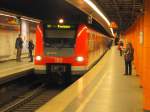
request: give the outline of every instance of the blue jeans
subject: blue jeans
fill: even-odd
[[[126,61],[125,59],[125,74],[127,75],[131,75],[132,73],[132,61]]]

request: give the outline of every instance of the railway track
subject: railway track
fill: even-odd
[[[65,88],[68,86],[66,85],[57,85],[57,86],[51,82],[49,80],[46,76],[42,77],[37,77],[37,76],[33,74],[29,75],[31,74],[28,75],[15,80],[13,80],[5,84],[1,85],[0,86],[0,112],[32,112],[41,106],[52,98],[59,93]],[[72,79],[72,83],[76,80],[78,79],[76,78],[74,79]]]
[[[28,93],[28,94],[21,96],[13,102],[12,102],[1,109],[0,112],[32,112],[41,106],[52,98],[62,90],[63,89],[56,89],[47,87],[43,84],[36,89],[31,92]]]

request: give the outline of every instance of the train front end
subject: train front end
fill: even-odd
[[[37,26],[36,37],[35,59],[34,61],[35,63],[35,73],[38,74],[46,74],[54,76],[53,80],[58,80],[62,79],[66,80],[70,80],[70,78],[72,74],[72,69],[76,62],[76,45],[77,27],[74,25],[57,25],[47,24],[43,24],[41,28],[41,26]],[[59,79],[58,79],[55,77],[63,77]],[[51,75],[54,74],[56,75]],[[81,60],[80,58],[79,60]]]

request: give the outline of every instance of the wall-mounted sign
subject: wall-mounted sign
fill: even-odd
[[[118,29],[118,26],[116,22],[112,21],[110,24],[109,28]]]
[[[76,27],[73,25],[57,25],[47,24],[47,28],[52,29],[74,29]]]
[[[92,16],[88,16],[88,23],[91,24],[92,24],[93,18],[92,20]]]
[[[0,29],[9,30],[19,31],[19,24],[17,23],[17,19],[12,17],[0,16]]]
[[[139,42],[142,46],[144,42],[144,33],[142,32],[141,33],[140,31]]]

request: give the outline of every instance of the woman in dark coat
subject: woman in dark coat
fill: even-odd
[[[125,75],[131,75],[132,73],[132,62],[134,58],[134,50],[131,43],[128,43],[126,47],[124,55],[125,65]]]

